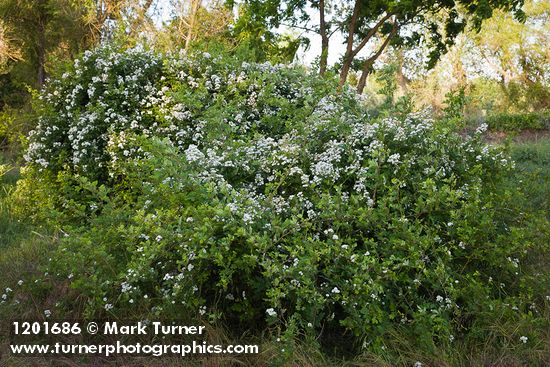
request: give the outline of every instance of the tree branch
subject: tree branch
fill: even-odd
[[[399,27],[396,21],[394,21],[392,29],[390,33],[376,52],[370,57],[365,61],[363,68],[362,73],[357,86],[357,92],[361,95],[363,91],[366,83],[367,76],[371,73],[373,63],[375,62],[385,49],[388,45],[391,40],[395,35]]]
[[[389,19],[395,13],[387,13],[384,17],[380,19],[374,27],[370,29],[359,45],[352,51],[352,57],[355,57],[374,35],[387,19]]]
[[[361,4],[360,0],[356,0],[355,3],[353,12],[348,31],[347,45],[346,50],[346,55],[349,59],[353,51],[353,43],[355,31],[356,22],[358,17],[361,6]]]
[[[353,54],[352,56],[353,48],[353,43],[355,31],[356,24],[359,13],[361,6],[361,0],[355,0],[355,3],[353,12],[348,31],[347,44],[342,69],[340,75],[339,85],[339,89],[344,85],[352,63],[353,59]]]

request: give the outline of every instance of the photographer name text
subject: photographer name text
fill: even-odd
[[[120,325],[116,322],[106,322],[103,326],[103,335],[148,335],[151,333],[155,335],[202,335],[205,328],[204,326],[184,325],[166,325],[157,321],[147,324],[143,322],[138,322],[133,325]]]

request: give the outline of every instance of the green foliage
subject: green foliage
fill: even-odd
[[[4,250],[8,247],[17,242],[26,235],[26,230],[29,226],[29,223],[22,222],[20,217],[14,215],[16,208],[16,202],[11,198],[15,188],[15,183],[18,177],[18,172],[11,164],[0,164],[0,251]]]
[[[232,30],[232,35],[240,45],[247,47],[254,54],[248,60],[259,62],[269,61],[273,63],[289,63],[293,61],[299,47],[306,42],[305,38],[286,35],[278,35],[272,28],[279,25],[281,13],[277,1],[249,1],[239,7],[239,15]]]
[[[500,186],[513,164],[501,150],[483,145],[480,131],[466,138],[418,113],[397,118],[371,119],[353,91],[336,92],[336,81],[320,79],[297,67],[242,63],[208,54],[160,56],[131,49],[121,53],[104,48],[85,55],[74,67],[48,87],[42,96],[40,125],[30,138],[29,165],[16,195],[41,214],[45,213],[66,232],[49,269],[77,290],[89,316],[197,317],[245,328],[268,328],[279,335],[289,354],[296,335],[303,335],[312,342],[331,333],[350,332],[354,347],[381,352],[389,331],[400,328],[424,345],[435,346],[463,337],[465,331],[503,310],[512,318],[511,304],[518,308],[520,317],[532,317],[522,310],[546,308],[536,283],[522,275],[531,253],[546,243],[520,220],[505,215],[510,194]],[[75,306],[69,298],[62,304],[68,309]]]
[[[413,96],[406,94],[396,98],[396,93],[398,89],[397,82],[395,76],[397,68],[397,64],[389,64],[385,66],[375,74],[377,83],[381,84],[378,92],[383,96],[383,101],[372,108],[375,115],[394,116],[405,117],[412,112],[414,108],[413,101]]]
[[[501,11],[495,12],[494,16],[486,22],[479,33],[469,35],[475,50],[474,54],[470,56],[476,62],[481,59],[477,72],[494,80],[494,87],[499,88],[499,96],[495,101],[501,112],[513,112],[538,111],[550,108],[550,92],[548,88],[548,54],[547,39],[548,29],[546,25],[550,19],[550,8],[546,2],[528,0],[524,6],[527,17],[524,22],[513,19],[511,15]],[[482,80],[481,83],[491,84]]]
[[[383,104],[389,106],[393,105],[394,99],[394,95],[397,89],[397,83],[395,79],[395,74],[397,70],[397,66],[394,64],[388,64],[380,70],[377,74],[377,80],[381,85],[380,94],[384,95],[385,99]]]
[[[45,77],[44,68],[57,58],[67,58],[72,53],[77,52],[83,44],[89,30],[83,19],[85,9],[82,3],[69,0],[43,0],[29,1],[5,0],[0,3],[0,14],[3,20],[13,31],[14,44],[18,45],[21,49],[22,59],[14,65],[15,69],[22,69],[22,74],[18,75],[15,71],[10,71],[10,77],[15,78],[19,77],[17,81],[36,87],[41,85]]]
[[[24,109],[15,109],[5,108],[4,111],[0,111],[0,152],[12,161],[20,159],[23,152],[26,141],[26,136],[31,129],[34,116]]]
[[[468,102],[468,98],[466,95],[465,88],[463,87],[455,91],[451,90],[445,96],[446,98],[444,102],[446,106],[443,111],[446,118],[459,118],[464,115],[464,108]]]
[[[550,125],[550,112],[541,112],[539,113],[523,113],[519,114],[509,113],[502,113],[489,115],[486,119],[486,122],[491,130],[502,131],[516,132],[524,130],[536,130],[547,129]]]

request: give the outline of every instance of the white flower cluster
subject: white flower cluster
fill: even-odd
[[[118,132],[137,127],[146,134],[153,127],[147,110],[139,107],[155,93],[161,65],[160,59],[151,53],[144,52],[138,48],[120,52],[111,52],[107,49],[101,49],[95,52],[87,51],[82,58],[75,61],[74,68],[71,73],[65,73],[60,80],[54,80],[45,90],[39,99],[44,103],[55,108],[51,115],[43,116],[30,136],[31,143],[25,157],[27,161],[37,164],[42,170],[54,164],[58,167],[68,163],[80,171],[84,172],[96,170],[103,167],[108,158],[106,148],[112,132]],[[66,156],[68,161],[59,163],[59,155]]]

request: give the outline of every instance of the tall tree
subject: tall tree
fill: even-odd
[[[44,83],[45,77],[45,67],[47,47],[47,29],[54,16],[54,10],[52,5],[46,0],[27,1],[5,0],[0,5],[0,14],[6,25],[12,28],[18,36],[18,42],[21,48],[24,46],[24,59],[33,64],[35,69],[34,84],[40,86]]]
[[[320,70],[319,72],[322,76],[325,72],[327,67],[328,61],[329,43],[329,39],[326,20],[325,15],[325,0],[319,0],[318,9],[319,7],[319,19],[320,17],[319,26],[319,31],[321,38],[321,45],[320,66]]]
[[[358,82],[357,89],[358,94],[362,94],[365,86],[367,77],[373,70],[373,63],[377,60],[387,47],[392,39],[398,31],[399,26],[396,20],[394,20],[391,26],[391,29],[386,37],[376,51],[363,62],[362,72]]]
[[[107,8],[104,2],[97,0],[1,0],[0,5],[0,15],[5,25],[12,30],[13,38],[13,44],[19,47],[23,64],[34,71],[34,77],[23,82],[40,87],[44,82],[46,77],[48,57],[63,48],[71,57],[84,48],[88,48],[93,44],[95,28],[90,21],[90,15],[92,11],[92,5],[97,6],[94,10],[94,14],[103,12]]]
[[[110,28],[114,27],[114,23],[122,18],[124,12],[131,3],[131,0],[83,0],[79,1],[71,0],[80,4],[80,7],[84,7],[85,11],[83,18],[84,23],[87,28],[86,37],[85,41],[87,45],[91,45],[98,44],[103,39],[104,39]]]
[[[483,20],[491,17],[495,9],[502,9],[506,11],[511,11],[520,19],[524,19],[524,14],[521,8],[524,0],[438,0],[429,2],[418,0],[401,1],[397,0],[355,0],[346,21],[346,51],[344,55],[340,75],[340,87],[345,83],[353,62],[357,56],[373,38],[378,36],[390,27],[397,30],[389,32],[384,37],[391,38],[398,36],[403,39],[404,43],[412,44],[420,42],[425,33],[419,30],[425,28],[429,30],[429,41],[431,48],[429,62],[430,66],[434,65],[443,53],[454,43],[454,39],[463,31],[470,21],[474,29],[480,29]],[[373,61],[372,57],[364,61],[363,71],[368,70]],[[410,27],[408,35],[399,34],[399,30],[409,25],[415,25]],[[443,28],[434,20],[436,15],[443,16]],[[377,51],[373,56],[375,61],[381,53]],[[388,45],[386,41],[381,45]]]
[[[20,48],[16,46],[13,38],[11,29],[8,27],[0,19],[0,73],[4,72],[7,68],[8,63],[11,62],[21,60],[22,57]]]
[[[155,32],[155,46],[162,50],[167,50],[180,48],[189,49],[197,46],[206,47],[211,43],[222,44],[230,48],[234,45],[234,41],[229,36],[230,30],[234,23],[233,15],[229,7],[224,4],[222,0],[172,0],[173,15],[170,20],[160,29]]]
[[[506,13],[501,11],[496,12],[494,17],[487,22],[480,33],[467,35],[472,45],[465,57],[469,62],[472,69],[477,70],[478,74],[497,81],[506,99],[505,105],[512,105],[523,104],[523,108],[543,109],[550,107],[550,94],[548,90],[550,79],[550,52],[548,46],[550,42],[550,3],[545,1],[527,0],[524,8],[527,16],[526,22],[519,22]]]
[[[233,1],[228,1],[229,6],[238,6],[238,15],[233,28],[232,33],[239,43],[248,44],[250,48],[254,51],[254,58],[258,61],[269,60],[277,62],[292,62],[299,47],[305,40],[304,38],[277,34],[276,29],[281,25],[283,20],[298,19],[301,17],[300,12],[293,13],[296,8],[290,7],[282,7],[282,0],[270,0],[266,1],[252,0],[245,0],[242,4],[237,4]],[[293,1],[286,5],[294,6],[295,2]],[[303,0],[296,3],[303,3]]]

